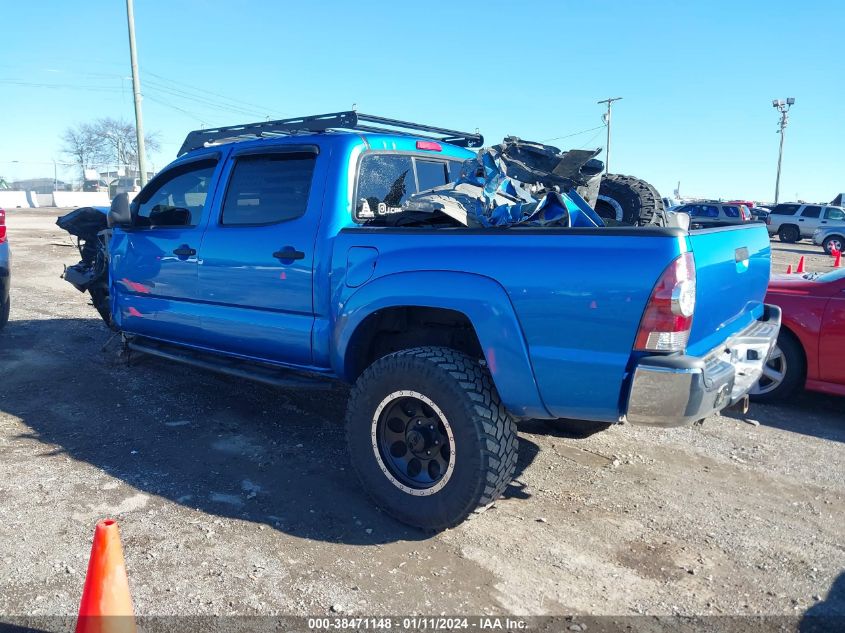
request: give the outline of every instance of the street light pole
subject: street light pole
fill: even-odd
[[[134,102],[136,125],[136,133],[138,149],[138,167],[140,171],[140,184],[143,188],[147,181],[146,161],[142,117],[141,96],[140,81],[138,71],[137,54],[135,40],[133,0],[126,0],[132,77],[133,83]]]
[[[780,119],[777,132],[780,134],[779,151],[777,170],[775,196],[775,204],[779,203],[779,191],[781,171],[784,142],[785,130],[788,124],[788,111],[795,102],[795,98],[790,97],[785,100],[775,99],[772,103],[773,107],[777,109],[780,114]]]
[[[621,100],[623,97],[618,97],[614,98],[610,98],[596,102],[599,104],[606,103],[607,105],[607,111],[603,118],[607,128],[607,143],[606,150],[605,173],[609,173],[609,167],[611,144],[611,126],[612,104],[615,101]]]

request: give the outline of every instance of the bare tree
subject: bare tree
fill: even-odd
[[[98,161],[101,151],[101,143],[93,128],[90,124],[80,124],[80,125],[66,129],[62,136],[63,145],[62,152],[73,159],[74,163],[79,167],[81,177],[84,178],[84,170],[92,167]]]
[[[129,170],[137,172],[138,162],[137,138],[134,125],[126,121],[105,117],[91,123],[81,124],[73,128],[68,128],[62,136],[63,146],[62,152],[71,157],[83,173],[85,169],[98,165],[116,164],[120,166],[126,166]],[[145,136],[146,150],[154,153],[161,148],[156,132]]]
[[[119,165],[124,165],[137,172],[138,166],[138,158],[137,137],[134,125],[126,121],[109,118],[103,118],[97,120],[93,125],[94,132],[100,140],[100,162],[108,164],[116,159]],[[145,144],[148,152],[157,152],[160,148],[157,133],[145,135]]]

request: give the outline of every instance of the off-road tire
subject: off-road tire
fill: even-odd
[[[840,246],[845,245],[845,239],[841,236],[836,235],[832,235],[823,240],[822,246],[825,252],[829,255],[831,255],[833,251],[832,249],[832,245],[834,241],[838,242]]]
[[[609,225],[645,226],[650,225],[665,226],[666,222],[665,208],[662,198],[655,188],[645,181],[631,176],[615,174],[605,174],[602,179],[599,190],[599,198],[596,202],[595,211],[605,219],[610,220]],[[623,217],[619,218],[619,211],[613,204],[601,198],[608,198],[616,202],[621,211]]]
[[[804,384],[806,373],[806,356],[800,343],[792,333],[786,330],[781,330],[776,343],[785,358],[786,366],[783,380],[773,389],[765,393],[750,393],[750,399],[756,402],[765,403],[783,401],[789,397]]]
[[[365,490],[383,510],[404,523],[429,531],[437,531],[457,525],[474,513],[486,507],[501,496],[513,477],[518,455],[517,426],[502,404],[488,370],[476,360],[460,352],[445,347],[421,347],[397,352],[377,360],[358,378],[351,392],[346,415],[347,441],[351,461]],[[380,403],[390,395],[402,390],[411,390],[427,397],[438,406],[446,418],[454,436],[454,469],[443,488],[425,496],[412,495],[396,486],[383,471],[373,443],[374,416]]]
[[[0,331],[2,331],[6,325],[9,319],[11,299],[9,297],[5,302],[0,299]]]
[[[779,228],[778,235],[781,242],[788,243],[794,243],[800,241],[800,230],[795,225],[784,225]]]

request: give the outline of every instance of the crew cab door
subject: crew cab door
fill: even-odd
[[[199,297],[204,304],[200,324],[206,336],[205,347],[252,358],[301,366],[312,365],[311,336],[314,319],[312,290],[315,238],[320,216],[327,160],[314,145],[284,145],[271,150],[248,148],[233,152],[224,170],[221,188],[200,250]]]
[[[210,154],[179,163],[161,172],[150,182],[132,203],[132,226],[116,229],[110,247],[110,271],[113,299],[113,313],[117,325],[123,331],[171,341],[195,343],[201,338],[195,303],[197,299],[197,254],[208,215],[219,160],[217,154]]]
[[[805,237],[811,237],[814,232],[819,226],[820,218],[822,209],[821,206],[815,205],[806,205],[802,210],[801,215],[798,219],[801,235]]]

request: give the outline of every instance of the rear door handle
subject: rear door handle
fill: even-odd
[[[196,255],[196,250],[192,248],[187,245],[183,245],[171,251],[179,257],[188,257]]]
[[[280,260],[299,260],[304,259],[305,255],[303,251],[296,250],[292,247],[286,247],[282,250],[280,250],[273,253],[273,257]]]

